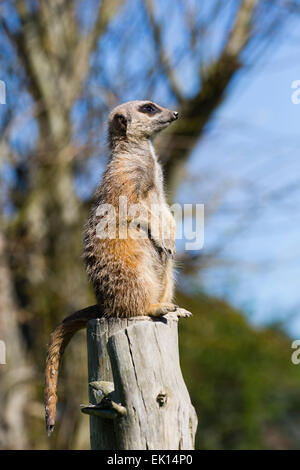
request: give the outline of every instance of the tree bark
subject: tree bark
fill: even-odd
[[[163,449],[194,449],[194,441],[197,425],[197,418],[181,373],[179,360],[177,327],[178,319],[176,314],[169,314],[163,318],[154,320],[148,317],[137,317],[129,319],[99,319],[90,321],[87,328],[88,351],[89,381],[98,384],[100,389],[103,380],[112,382],[112,392],[107,394],[97,407],[86,407],[83,411],[91,415],[90,419],[91,449],[123,449],[127,450],[140,449],[148,449],[152,450]],[[98,400],[94,388],[90,388],[90,400],[94,406]],[[105,414],[112,419],[104,418]]]

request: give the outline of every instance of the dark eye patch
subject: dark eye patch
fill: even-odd
[[[143,113],[153,115],[161,112],[154,104],[150,103],[145,103],[147,104],[142,105],[139,107],[139,111]]]

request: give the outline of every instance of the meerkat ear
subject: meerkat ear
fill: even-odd
[[[115,128],[122,134],[126,134],[127,126],[127,121],[126,117],[122,114],[116,114],[113,119]]]

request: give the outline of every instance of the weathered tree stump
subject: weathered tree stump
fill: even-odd
[[[148,449],[152,450],[165,449],[193,449],[197,422],[197,418],[181,373],[178,348],[178,318],[184,310],[180,309],[176,312],[154,320],[148,317],[137,317],[129,319],[99,319],[89,321],[87,331],[90,406],[84,407],[82,411],[90,415],[90,436],[92,449]]]

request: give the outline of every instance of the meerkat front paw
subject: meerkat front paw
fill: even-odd
[[[151,304],[149,309],[147,313],[148,316],[157,317],[163,316],[171,312],[176,312],[178,308],[178,306],[174,304],[170,303],[158,303],[156,304]]]

